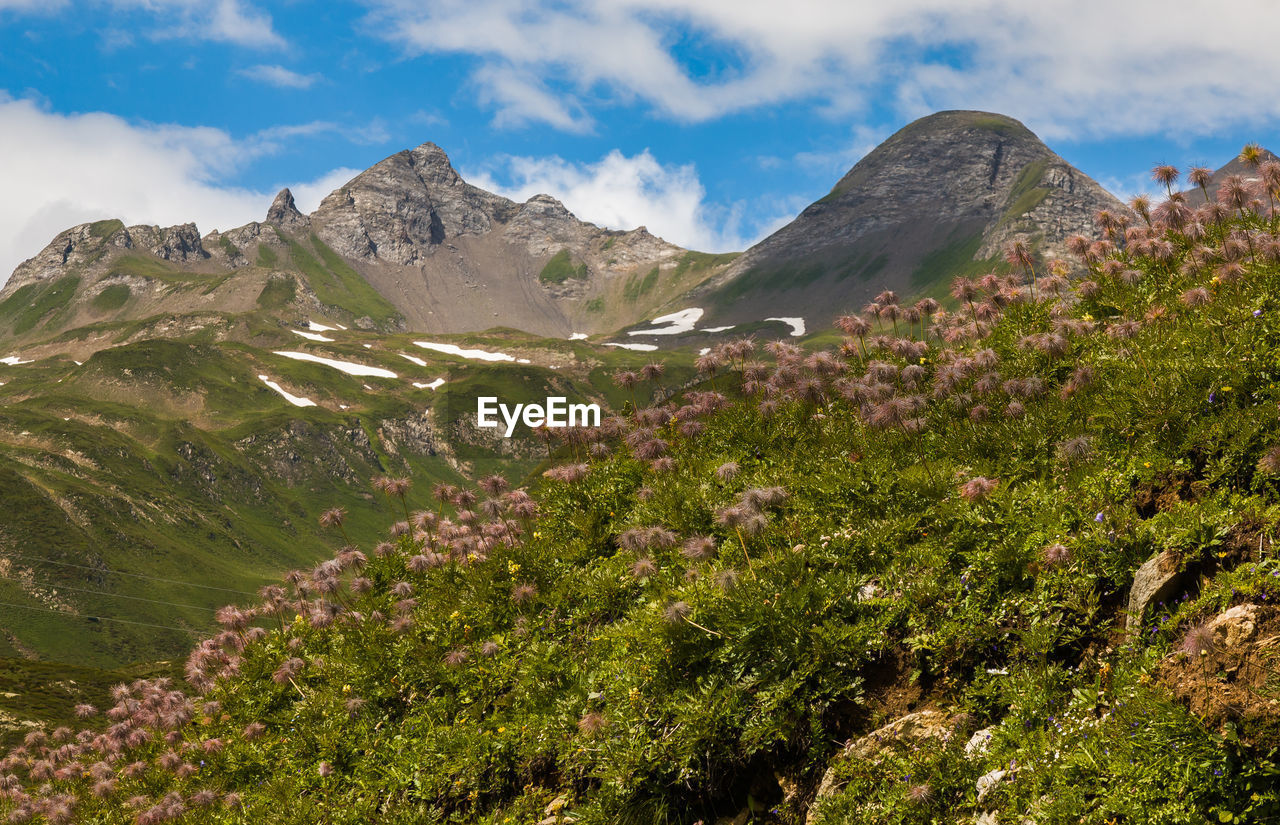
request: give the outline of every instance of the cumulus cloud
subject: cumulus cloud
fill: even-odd
[[[278,65],[259,64],[238,71],[238,74],[250,79],[279,88],[298,89],[307,89],[322,77],[318,74],[302,74]]]
[[[202,232],[238,226],[264,216],[275,191],[258,191],[219,183],[248,162],[279,150],[281,137],[316,130],[326,124],[280,128],[239,140],[216,128],[163,125],[139,125],[105,113],[63,115],[44,110],[31,101],[11,99],[0,93],[0,180],[5,181],[5,197],[0,200],[0,283],[6,280],[16,265],[45,246],[59,232],[80,222],[117,217],[128,223],[174,224],[195,221]],[[353,175],[352,170],[339,169],[316,180],[293,185],[301,206],[313,208],[323,196]]]
[[[522,202],[535,194],[550,194],[564,203],[578,218],[609,228],[627,230],[643,226],[656,235],[681,246],[707,251],[737,251],[791,217],[771,213],[760,221],[747,221],[745,204],[723,207],[708,204],[705,190],[693,165],[663,165],[647,150],[629,157],[614,149],[597,162],[575,163],[556,157],[506,157],[495,167],[469,172],[463,176],[476,185]]]
[[[580,129],[586,114],[565,114],[595,97],[641,100],[662,115],[690,122],[786,101],[810,101],[842,117],[863,110],[866,100],[889,100],[896,121],[945,108],[980,108],[1012,113],[1047,137],[1098,137],[1129,133],[1153,133],[1172,127],[1206,133],[1228,122],[1254,123],[1280,116],[1280,98],[1272,93],[1272,80],[1280,71],[1280,19],[1269,0],[1239,0],[1230,15],[1243,25],[1214,25],[1202,4],[1144,0],[1116,3],[1109,0],[900,0],[894,3],[839,3],[828,0],[551,0],[366,0],[375,21],[410,54],[455,53],[479,58],[475,81],[486,88],[500,120],[517,123],[539,120],[560,129]],[[538,100],[510,92],[512,76],[538,92]]]

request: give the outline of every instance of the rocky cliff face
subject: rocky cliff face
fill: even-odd
[[[1003,116],[978,112],[941,112],[907,125],[855,165],[824,198],[804,210],[798,218],[743,254],[717,282],[710,296],[718,306],[716,317],[742,322],[763,317],[760,313],[807,316],[819,321],[858,305],[882,289],[891,288],[905,295],[940,289],[952,273],[999,257],[1005,245],[1016,238],[1029,241],[1046,257],[1063,256],[1063,241],[1072,234],[1093,232],[1093,214],[1101,208],[1124,210],[1123,206],[1095,182],[1054,153],[1021,123]]]

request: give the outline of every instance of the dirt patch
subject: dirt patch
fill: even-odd
[[[1247,604],[1237,606],[1218,616],[1187,630],[1178,647],[1157,669],[1155,679],[1208,725],[1221,729],[1229,723],[1235,724],[1242,740],[1250,746],[1264,750],[1280,746],[1280,608]]]

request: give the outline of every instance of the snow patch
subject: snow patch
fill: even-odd
[[[699,350],[698,355],[701,356],[705,356],[711,351],[709,347],[704,347]]]
[[[796,337],[803,336],[806,330],[805,321],[803,317],[772,317],[764,319],[766,321],[775,321],[784,323],[788,325],[792,328],[791,337]]]
[[[419,366],[423,367],[427,367],[427,362],[424,360],[415,356],[404,353],[400,353],[401,357],[402,357]]]
[[[575,332],[570,335],[568,340],[572,341],[575,340],[583,340],[588,338],[588,335],[584,333],[577,333]]]
[[[421,389],[429,389],[434,390],[446,383],[445,378],[438,378],[428,383],[413,382],[413,387]]]
[[[415,341],[414,344],[422,348],[469,359],[497,362],[515,362],[515,358],[504,353],[498,353],[476,349],[464,349],[452,344],[445,344],[422,341]]]
[[[349,375],[394,378],[398,377],[394,372],[382,368],[325,358],[302,352],[276,351],[276,355],[293,359],[318,363],[337,369]]]
[[[4,358],[0,358],[0,364],[4,364],[12,366],[33,363],[31,360],[22,360],[17,356],[9,356]]]
[[[335,331],[339,329],[345,330],[346,328],[340,325],[335,327],[317,323],[313,321],[308,321],[308,327],[311,332],[322,332]]]
[[[372,349],[372,345],[370,344],[363,344],[362,346],[367,349]]]
[[[291,330],[293,333],[309,340],[320,342],[332,342],[336,340],[317,333],[314,333],[297,330]]]
[[[647,352],[659,349],[656,345],[644,344],[637,344],[608,342],[604,345],[630,350]]]
[[[668,314],[652,319],[651,323],[664,326],[653,327],[646,329],[629,331],[627,335],[671,335],[685,333],[693,330],[696,323],[704,313],[703,309],[695,307]]]
[[[522,358],[518,359],[517,358],[517,363],[522,364],[531,364],[531,361],[529,359]]]
[[[259,375],[258,378],[265,383],[268,387],[276,392],[286,399],[291,404],[298,407],[307,407],[316,406],[315,402],[307,398],[295,396],[283,389],[277,382],[270,380],[267,375]]]
[[[734,328],[734,325],[729,325],[727,326],[721,326],[701,329],[699,331],[707,333],[717,333],[726,331]]]

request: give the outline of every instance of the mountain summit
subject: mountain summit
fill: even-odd
[[[1073,234],[1093,232],[1093,216],[1098,209],[1125,210],[1123,205],[1091,179],[1058,156],[1021,123],[1003,115],[971,111],[946,111],[922,118],[902,128],[855,165],[826,196],[809,206],[793,221],[748,250],[715,283],[709,292],[716,318],[740,323],[772,314],[806,315],[825,320],[865,302],[878,291],[891,288],[905,295],[944,291],[952,276],[966,270],[997,266],[1005,243],[1015,239],[1028,240],[1043,256],[1060,257],[1064,240]]]
[[[1091,231],[1096,211],[1126,209],[1092,180],[1058,156],[1018,121],[1001,115],[963,111],[938,113],[909,124],[861,160],[822,199],[741,256],[692,253],[644,230],[611,231],[580,220],[555,198],[539,194],[521,204],[466,182],[440,147],[429,142],[386,158],[329,194],[311,215],[302,215],[287,188],[277,195],[262,222],[201,236],[192,224],[164,229],[105,220],[68,229],[18,269],[0,294],[0,331],[30,344],[90,325],[116,325],[203,311],[235,315],[263,311],[286,323],[316,312],[360,328],[458,334],[505,326],[552,337],[615,332],[659,316],[697,309],[713,331],[789,317],[796,331],[821,326],[887,288],[906,296],[944,293],[953,276],[1003,267],[1002,249],[1012,239],[1026,239],[1042,257],[1059,257],[1066,237]],[[670,335],[652,345],[679,344]]]

